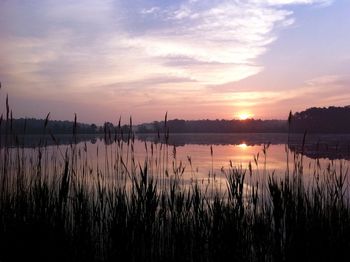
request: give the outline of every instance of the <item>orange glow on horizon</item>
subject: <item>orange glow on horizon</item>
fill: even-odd
[[[246,149],[248,147],[246,143],[244,142],[238,145],[238,147],[242,149]]]
[[[240,113],[237,115],[240,121],[241,120],[246,120],[252,118],[254,115],[250,113],[245,112],[241,112],[243,113]]]

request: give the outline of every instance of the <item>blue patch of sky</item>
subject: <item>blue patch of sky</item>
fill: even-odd
[[[350,60],[350,55],[347,59],[345,54],[350,54],[350,37],[349,31],[350,19],[350,6],[348,1],[335,1],[333,4],[325,8],[317,6],[291,6],[290,10],[293,11],[294,24],[286,29],[281,30],[278,34],[278,39],[270,45],[267,53],[257,60],[264,65],[266,70],[272,71],[276,74],[288,76],[298,76],[293,79],[305,79],[315,77],[320,75],[349,73],[344,65],[350,63],[342,60]]]

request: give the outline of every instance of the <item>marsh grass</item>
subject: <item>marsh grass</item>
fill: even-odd
[[[191,183],[185,185],[183,175],[187,164],[177,160],[176,149],[168,145],[169,130],[165,135],[165,143],[144,144],[147,154],[144,163],[137,163],[135,159],[133,132],[123,133],[120,123],[116,129],[105,129],[105,147],[96,149],[97,156],[103,151],[105,160],[103,165],[91,166],[87,146],[76,143],[76,115],[72,131],[72,144],[65,147],[60,146],[51,131],[47,130],[48,114],[43,129],[42,139],[36,148],[27,150],[11,129],[12,115],[7,97],[6,102],[6,120],[1,116],[0,125],[5,125],[6,132],[0,150],[0,261],[234,261],[335,261],[346,258],[350,245],[350,218],[347,162],[336,165],[332,162],[323,170],[316,160],[311,184],[303,182],[303,154],[292,154],[286,147],[287,169],[282,177],[266,171],[268,144],[263,147],[263,170],[259,173],[259,155],[254,157],[254,162],[247,167],[235,167],[232,163],[229,169],[222,171],[226,180],[226,189],[214,187],[215,176],[213,164],[207,182],[196,180],[190,156],[188,162],[191,172]],[[48,138],[58,144],[53,147],[46,147]],[[9,138],[18,142],[16,147],[9,146]],[[211,147],[211,160],[215,156]]]

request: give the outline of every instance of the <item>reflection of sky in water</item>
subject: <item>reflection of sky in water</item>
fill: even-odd
[[[265,157],[263,153],[263,145],[254,145],[250,146],[243,142],[241,144],[235,145],[213,145],[213,158],[211,155],[210,145],[187,144],[183,146],[176,147],[176,162],[179,166],[180,160],[186,166],[185,173],[185,177],[192,177],[192,171],[197,178],[207,178],[212,169],[213,164],[214,173],[219,177],[222,175],[221,169],[228,170],[231,162],[234,167],[242,167],[247,170],[250,162],[252,166],[253,172],[263,173],[265,166]],[[275,172],[277,176],[284,175],[286,171],[287,161],[286,145],[282,144],[270,145],[266,152],[266,169],[267,173]],[[103,142],[99,141],[95,144],[88,143],[88,148],[89,162],[96,164],[97,160],[96,154],[97,146],[99,149],[99,157],[98,161],[101,166],[104,163],[106,150]],[[136,163],[143,164],[147,156],[145,148],[145,143],[135,139],[134,149],[135,151],[135,159]],[[160,162],[166,158],[166,151],[163,146],[160,153],[160,144],[154,145],[154,152],[153,159],[150,152],[151,145],[147,141],[148,155],[149,161],[156,161]],[[313,168],[316,164],[316,160],[304,156],[303,162],[305,175],[313,175]],[[171,174],[173,157],[173,146],[168,146],[168,167]],[[292,172],[293,169],[293,160],[294,154],[289,151],[289,167]],[[107,150],[109,157],[115,157],[115,149],[109,145]],[[320,164],[323,168],[331,161],[327,159],[320,159]],[[192,166],[192,170],[188,158],[190,155]],[[128,149],[124,147],[123,151],[125,155]],[[254,157],[258,159],[257,166],[254,160]]]
[[[232,167],[247,169],[247,177],[249,174],[248,169],[249,163],[251,163],[254,179],[264,179],[263,177],[274,172],[277,177],[283,177],[287,169],[287,153],[286,146],[283,142],[285,135],[283,135],[282,139],[270,144],[266,152],[266,163],[263,151],[264,145],[261,141],[252,143],[244,133],[244,140],[238,136],[231,136],[236,142],[232,144],[212,144],[213,156],[211,156],[211,144],[183,143],[176,147],[176,165],[179,166],[181,162],[185,169],[182,179],[184,184],[194,180],[201,181],[207,180],[210,174],[213,179],[212,168],[215,175],[215,183],[221,186],[226,186],[225,174],[221,170],[228,172],[232,163]],[[124,164],[129,168],[131,165],[131,147],[124,143],[122,147],[118,147],[116,142],[106,146],[102,139],[90,139],[85,142],[81,142],[77,145],[78,159],[77,166],[82,168],[86,164],[89,169],[94,170],[98,167],[101,172],[105,172],[109,176],[113,177],[115,173],[114,169],[119,156],[122,155]],[[170,145],[166,148],[163,144],[153,144],[153,157],[151,153],[152,143],[147,140],[140,140],[136,139],[133,145],[134,151],[135,165],[138,169],[139,163],[142,167],[146,159],[153,174],[160,174],[167,168],[171,177],[173,174],[174,150],[174,146]],[[47,146],[44,160],[45,170],[49,170],[51,165],[56,162],[62,168],[64,159],[61,154],[65,152],[69,145]],[[309,181],[313,179],[314,173],[317,168],[317,160],[304,156],[303,162],[304,166],[304,180]],[[324,171],[331,160],[322,157],[319,162],[322,172]],[[294,153],[289,150],[289,170],[293,173],[294,166],[293,161]],[[339,169],[339,163],[342,161],[345,167],[349,166],[349,160],[334,160],[334,167]],[[37,150],[27,148],[23,150],[29,155],[34,155],[34,160]],[[259,135],[255,134],[253,136],[255,142],[259,139]],[[223,140],[217,135],[213,135],[211,138]],[[52,152],[57,152],[56,156],[52,157]],[[191,167],[189,159],[191,159],[192,167]],[[211,135],[206,135],[209,139]],[[268,138],[265,133],[264,137]],[[254,159],[258,159],[257,163]]]

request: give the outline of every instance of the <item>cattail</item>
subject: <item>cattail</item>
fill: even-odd
[[[10,114],[10,129],[12,133],[13,130],[13,114],[11,109]]]
[[[289,113],[288,119],[288,123],[290,127],[291,123],[293,115],[291,110]]]
[[[75,114],[74,118],[73,131],[73,135],[76,135],[77,133],[77,115],[75,112],[74,116]]]
[[[50,113],[51,112],[49,112],[46,117],[45,119],[44,126],[45,130],[48,124]]]
[[[302,147],[302,156],[304,153],[306,139],[307,131],[306,129],[303,136]]]
[[[190,156],[187,156],[188,161],[190,164],[191,166],[192,164],[192,160]]]
[[[252,166],[251,161],[249,161],[248,167],[249,169],[249,173],[251,177],[252,175]]]
[[[6,119],[8,122],[9,118],[9,104],[8,95],[6,95]]]

